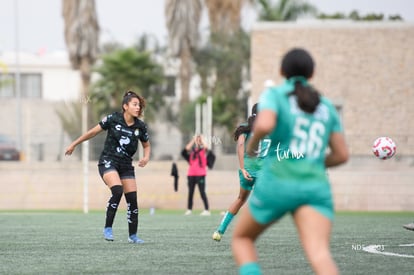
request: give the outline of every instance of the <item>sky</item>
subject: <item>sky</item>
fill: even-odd
[[[61,0],[0,0],[0,52],[17,50],[35,53],[65,50],[65,43],[63,34],[64,24],[62,16],[62,9]],[[96,6],[99,24],[101,29],[101,43],[109,41],[116,41],[128,46],[133,44],[139,36],[145,33],[156,37],[160,45],[165,45],[167,40],[167,31],[164,16],[164,0],[96,0]],[[398,14],[403,17],[406,22],[414,23],[414,0],[308,0],[308,2],[316,6],[320,12],[331,14],[338,12],[348,14],[353,10],[357,10],[361,16],[368,13],[382,13],[386,16]],[[243,27],[248,30],[256,22],[256,12],[251,8],[245,8],[243,12]],[[208,18],[204,12],[200,28],[205,31],[208,27]]]

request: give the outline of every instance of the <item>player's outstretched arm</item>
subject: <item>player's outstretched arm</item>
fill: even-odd
[[[68,146],[65,151],[65,155],[71,155],[73,152],[76,146],[87,140],[91,139],[92,138],[98,134],[103,130],[99,124],[98,124],[82,135]]]

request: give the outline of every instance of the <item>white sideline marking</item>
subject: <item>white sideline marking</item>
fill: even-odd
[[[362,250],[369,253],[378,254],[389,256],[403,257],[408,258],[414,258],[414,255],[400,254],[391,252],[381,251],[377,249],[386,246],[373,245],[369,245],[364,247],[363,246]],[[403,244],[397,246],[404,247],[414,246],[414,242],[413,244]]]
[[[408,246],[414,246],[414,242],[413,244],[402,244],[398,246],[401,246],[403,247]]]

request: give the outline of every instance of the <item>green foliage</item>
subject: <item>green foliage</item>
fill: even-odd
[[[143,52],[147,51],[152,52],[157,54],[159,53],[163,53],[165,50],[165,48],[160,46],[160,45],[157,39],[154,35],[146,34],[144,34],[139,37],[138,38],[135,44],[136,51]]]
[[[396,14],[397,15],[389,15],[388,19],[391,21],[403,21],[403,19],[400,15]]]
[[[163,93],[161,87],[164,78],[163,70],[161,66],[152,60],[150,52],[143,51],[139,51],[133,48],[128,48],[124,49],[120,49],[102,56],[102,62],[95,68],[95,72],[99,74],[99,79],[93,84],[91,98],[94,105],[94,110],[99,117],[112,112],[121,110],[121,104],[123,95],[126,91],[131,90],[143,96],[147,103],[145,113],[146,119],[150,120],[154,119],[156,112],[155,110],[164,104]]]
[[[301,16],[307,14],[312,15],[316,15],[317,11],[316,7],[310,4],[300,0],[280,0],[273,5],[271,0],[259,0],[260,9],[259,14],[259,21],[291,21],[295,20]]]
[[[332,14],[326,14],[322,13],[317,16],[318,19],[348,19],[356,21],[380,21],[384,20],[384,14],[379,14],[371,13],[364,15],[360,15],[358,11],[357,10],[353,10],[349,15],[347,15],[343,13],[339,13],[339,12]],[[403,20],[401,16],[399,15],[390,15],[387,20],[394,21],[401,21]]]
[[[330,15],[322,13],[317,16],[318,19],[345,19],[347,18],[345,14],[344,13],[340,13],[338,12]],[[352,16],[356,17],[359,15],[355,14],[352,14]]]
[[[212,34],[208,43],[194,54],[194,58],[197,65],[197,70],[201,78],[201,84],[204,95],[208,94],[213,96],[213,124],[226,127],[231,132],[234,128],[239,118],[244,116],[246,109],[246,99],[249,93],[243,89],[243,83],[248,81],[250,65],[250,39],[248,34],[242,31],[240,31],[230,36],[221,34]],[[216,81],[210,81],[213,77]]]

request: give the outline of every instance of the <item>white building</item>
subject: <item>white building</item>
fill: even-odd
[[[64,131],[57,113],[58,110],[66,110],[64,106],[81,99],[81,81],[79,72],[72,69],[66,52],[59,52],[40,54],[35,54],[20,52],[18,56],[13,52],[0,53],[0,94],[0,134],[5,134],[15,141],[18,148],[22,151],[23,159],[27,161],[46,160],[56,160],[61,158],[64,148],[71,141]],[[181,134],[178,129],[161,119],[148,125],[154,134],[152,138],[153,146],[153,159],[160,159],[178,158],[181,147]],[[179,81],[175,81],[174,93],[166,97],[167,104],[178,110],[178,103],[180,99],[180,86]],[[191,83],[190,98],[194,99],[201,94],[200,81],[196,76]],[[175,61],[166,65],[166,74],[174,76],[178,70],[178,63]],[[17,72],[20,76],[20,101],[17,93],[15,83]],[[164,113],[160,109],[160,114]]]
[[[17,70],[20,70],[21,99],[40,99],[48,101],[75,100],[79,97],[80,87],[80,78],[79,73],[71,68],[66,52],[57,52],[39,55],[20,52],[18,56],[13,52],[5,52],[0,55],[1,72],[0,73],[2,80],[6,77],[14,79]],[[0,99],[16,98],[16,91],[12,85],[0,87]]]
[[[8,136],[15,141],[17,147],[22,153],[22,158],[27,161],[40,160],[55,160],[60,158],[64,149],[62,147],[68,142],[56,110],[61,110],[64,105],[79,98],[80,88],[80,74],[72,69],[65,52],[60,52],[37,55],[28,53],[3,52],[0,56],[0,104],[0,113],[1,117],[0,128],[0,133]],[[20,98],[16,88],[16,79],[20,79]]]

